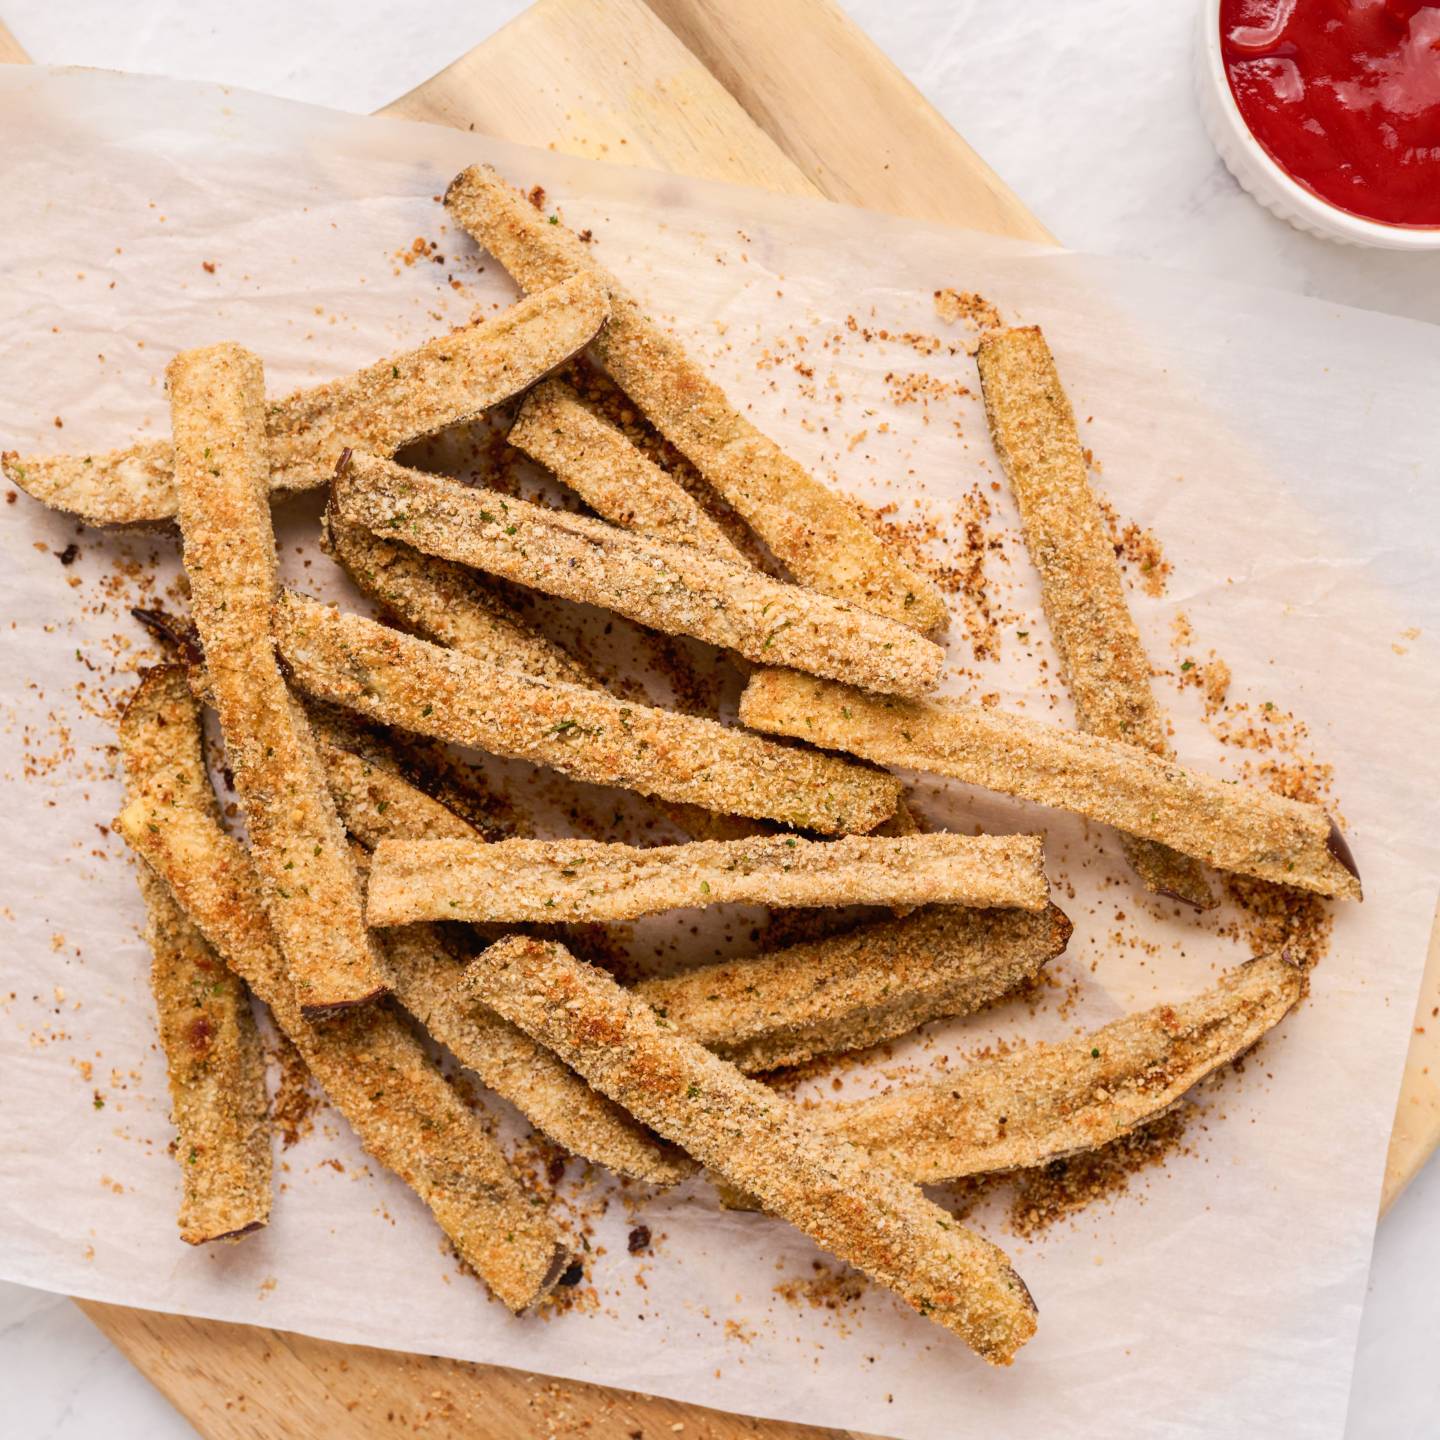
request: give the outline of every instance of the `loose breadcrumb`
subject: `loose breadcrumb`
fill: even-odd
[[[490,948],[469,966],[465,981],[471,993],[551,1048],[603,1092],[731,1183],[756,1194],[767,1211],[791,1222],[819,1244],[887,1287],[928,1318],[959,1335],[991,1364],[1007,1365],[1035,1331],[1035,1303],[1001,1250],[957,1223],[909,1182],[904,1182],[847,1143],[823,1139],[805,1112],[683,1034],[603,972],[576,960],[560,945],[515,937]]]
[[[852,837],[826,842],[776,836],[644,848],[584,839],[544,840],[516,839],[496,843],[439,839],[383,842],[376,848],[368,895],[368,922],[379,927],[446,919],[487,922],[590,922],[627,920],[673,908],[744,902],[785,906],[946,904],[1044,909],[1049,894],[1039,836],[970,836],[937,833],[898,838]]]
[[[1338,831],[1322,809],[1245,786],[1229,784],[1131,745],[1053,727],[1020,716],[945,700],[911,701],[882,697],[789,671],[765,671],[753,676],[741,700],[741,723],[770,733],[798,736],[814,744],[883,763],[949,776],[981,787],[1072,812],[1164,844],[1217,867],[1340,898],[1360,899],[1360,881]]]

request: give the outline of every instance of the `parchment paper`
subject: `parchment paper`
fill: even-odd
[[[1011,1371],[989,1372],[954,1339],[875,1293],[832,1310],[775,1293],[813,1278],[817,1252],[778,1221],[720,1212],[700,1183],[663,1197],[593,1182],[563,1212],[588,1229],[586,1304],[566,1314],[513,1320],[456,1266],[424,1209],[394,1178],[375,1172],[333,1115],[281,1159],[271,1226],[239,1246],[188,1251],[175,1236],[176,1176],[131,865],[104,826],[119,805],[109,712],[147,646],[122,612],[136,596],[132,560],[174,578],[172,540],[98,536],[17,496],[4,509],[3,841],[0,845],[0,1138],[0,1275],[78,1295],[594,1380],[744,1411],[896,1435],[1339,1435],[1388,1135],[1435,895],[1435,554],[1440,347],[1434,328],[1132,264],[1037,250],[838,208],[576,161],[428,127],[358,118],[216,88],[97,73],[0,69],[4,226],[0,228],[0,435],[17,450],[106,448],[167,423],[160,377],[173,350],[229,336],[264,355],[271,391],[344,372],[512,297],[500,268],[447,226],[435,199],[462,165],[486,158],[594,234],[602,256],[694,340],[723,382],[798,457],[902,522],[929,521],[943,559],[982,494],[1000,656],[977,661],[957,608],[951,689],[1067,720],[1031,576],[979,413],[965,327],[940,325],[930,295],[945,285],[983,292],[1011,317],[1044,324],[1103,472],[1096,484],[1124,518],[1159,532],[1173,570],[1164,596],[1131,593],[1184,759],[1229,775],[1267,755],[1218,745],[1194,688],[1176,688],[1175,616],[1233,667],[1232,697],[1303,716],[1311,752],[1334,766],[1334,789],[1366,881],[1366,902],[1338,910],[1333,944],[1307,1000],[1187,1130],[1187,1149],[1114,1200],[1030,1242],[1008,1234],[998,1199],[974,1219],[1013,1254],[1041,1305],[1041,1331]],[[930,783],[920,805],[941,824],[1044,829],[1056,888],[1078,931],[1047,998],[942,1027],[842,1080],[848,1096],[910,1065],[956,1064],[990,1039],[1051,1038],[1202,987],[1247,952],[1223,920],[1181,917],[1136,892],[1112,835],[1054,814]],[[290,578],[329,594],[328,562],[290,543],[314,524],[303,503],[285,530]],[[939,337],[957,353],[928,354],[881,331]],[[939,382],[926,404],[896,398],[922,372]],[[651,1226],[654,1254],[627,1254],[627,1229]],[[419,237],[444,258],[397,259]]]

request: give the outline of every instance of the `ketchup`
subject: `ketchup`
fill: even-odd
[[[1222,52],[1232,93],[1250,131],[1275,161],[1298,183],[1345,211],[1390,225],[1440,227],[1440,0],[1221,0],[1220,21]]]

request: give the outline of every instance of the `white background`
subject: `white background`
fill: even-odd
[[[1440,258],[1398,257],[1341,250],[1290,231],[1255,207],[1230,181],[1204,137],[1190,92],[1191,3],[1155,5],[1144,0],[1034,0],[1024,7],[988,0],[850,0],[851,13],[1063,241],[1080,249],[1148,258],[1398,313],[1440,321]],[[121,8],[98,0],[7,0],[2,16],[33,58],[44,62],[93,64],[219,80],[357,111],[371,110],[426,78],[524,8],[520,0],[432,0],[424,7],[255,0],[244,6],[138,0]],[[0,1395],[5,1395],[4,1431],[27,1440],[53,1436],[187,1436],[191,1431],[67,1301],[0,1285]],[[1440,1168],[1432,1164],[1386,1220],[1378,1240],[1350,1425],[1351,1440],[1440,1434],[1440,1370],[1433,1350],[1440,1310]]]

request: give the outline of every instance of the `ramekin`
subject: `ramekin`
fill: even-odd
[[[1401,228],[1348,213],[1304,187],[1284,171],[1250,132],[1231,90],[1221,51],[1220,0],[1203,0],[1199,7],[1199,27],[1195,49],[1197,98],[1206,130],[1222,159],[1241,187],[1269,211],[1299,230],[1342,244],[1412,252],[1440,251],[1440,227]]]

